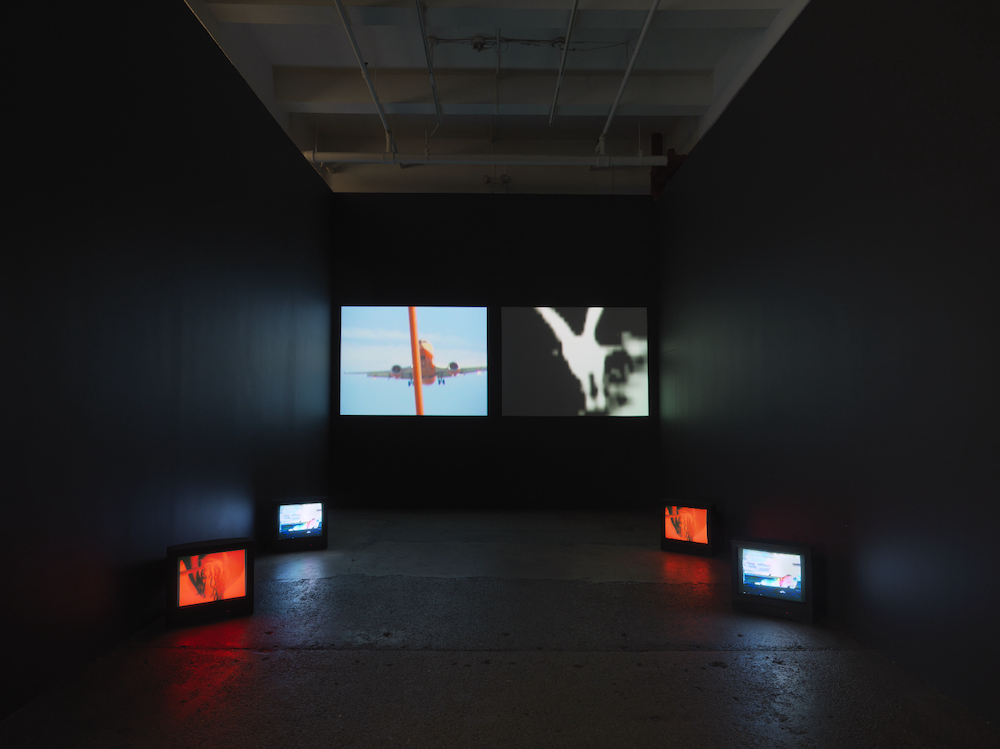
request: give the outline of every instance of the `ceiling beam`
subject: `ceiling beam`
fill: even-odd
[[[535,166],[577,166],[603,168],[616,167],[636,167],[667,166],[669,156],[638,156],[598,154],[583,156],[552,154],[517,154],[497,153],[475,154],[408,154],[388,152],[381,153],[328,152],[306,151],[302,153],[311,163],[407,165],[508,165]]]
[[[384,127],[386,146],[386,151],[391,152],[396,150],[392,137],[391,130],[386,119],[386,115],[378,96],[375,87],[367,70],[367,64],[364,59],[352,30],[350,22],[346,15],[346,11],[342,4],[341,0],[334,0],[339,15],[356,57],[362,77],[370,93],[371,98]]]
[[[420,29],[430,83],[438,125],[442,124],[442,115],[440,103],[437,93],[433,69],[432,57],[427,37],[426,29],[423,17],[424,9],[420,0],[415,0],[416,12],[418,20],[420,24]]]
[[[274,96],[288,111],[324,113],[367,113],[376,111],[367,87],[354,70],[284,66],[274,66]],[[712,104],[713,74],[707,73],[633,74],[619,104],[619,114],[659,116],[700,115]],[[442,114],[495,114],[496,80],[492,72],[435,70],[435,77]],[[568,71],[561,86],[559,116],[607,116],[609,103],[614,99],[621,82],[621,74],[574,74]],[[380,70],[378,77],[378,96],[386,113],[413,114],[436,114],[431,92],[427,89],[425,72]],[[511,72],[501,77],[499,87],[500,114],[548,115],[551,104],[551,74],[522,74]]]
[[[660,0],[654,0],[648,12],[646,19],[634,48],[629,62],[621,82],[617,93],[611,106],[605,126],[599,138],[598,153],[604,153],[604,145],[606,136],[625,91],[631,74],[656,11],[659,5]]]
[[[688,2],[682,7],[668,7],[658,10],[651,24],[652,28],[675,29],[718,28],[767,28],[784,5],[781,0],[724,0],[713,2]],[[479,28],[486,30],[497,27],[562,29],[566,26],[566,2],[540,3],[519,7],[485,7],[470,3],[469,7],[426,7],[424,19],[427,27],[444,28]],[[328,5],[294,4],[226,3],[206,3],[216,19],[223,23],[325,25],[337,21],[335,11]],[[636,6],[578,10],[574,26],[578,29],[634,29],[642,26],[649,9]],[[352,24],[359,26],[411,26],[414,22],[410,7],[366,7],[345,3]]]

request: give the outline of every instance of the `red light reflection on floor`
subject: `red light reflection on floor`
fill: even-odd
[[[172,678],[163,695],[163,710],[169,720],[185,719],[193,713],[198,713],[209,719],[234,708],[233,693],[248,677],[248,673],[253,667],[254,655],[245,650],[198,650],[185,654],[174,670]]]
[[[694,583],[710,585],[719,584],[728,581],[728,569],[712,558],[669,552],[661,552],[659,556],[663,580],[667,582],[686,583]],[[705,595],[718,595],[705,588]]]
[[[177,630],[169,630],[164,633],[162,640],[164,646],[172,648],[243,649],[249,647],[253,636],[250,625],[252,620],[250,616],[245,616]]]

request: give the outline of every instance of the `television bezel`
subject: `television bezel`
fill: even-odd
[[[254,610],[254,565],[256,546],[254,538],[245,537],[202,541],[175,545],[167,547],[166,623],[168,627],[178,627],[202,624],[224,619],[251,615]],[[180,557],[224,552],[245,550],[245,572],[246,594],[240,597],[179,607],[179,581],[178,566]]]
[[[710,557],[715,555],[717,544],[718,526],[716,508],[714,504],[686,501],[664,501],[660,521],[661,550]],[[706,544],[670,538],[666,536],[666,507],[674,506],[695,509],[706,510],[706,525],[708,537],[708,543]]]
[[[814,621],[816,593],[813,571],[814,566],[813,547],[807,544],[770,539],[732,539],[732,597],[734,610],[749,613],[756,613],[808,622]],[[747,549],[799,555],[802,561],[802,601],[792,601],[743,592],[741,550]]]
[[[275,499],[272,517],[272,550],[276,552],[285,552],[309,550],[322,550],[328,547],[329,518],[327,497],[321,496],[319,497],[296,497]],[[284,505],[307,504],[317,504],[322,504],[322,526],[320,535],[295,538],[280,538],[280,508]]]

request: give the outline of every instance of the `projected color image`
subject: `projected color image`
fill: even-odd
[[[648,416],[648,345],[646,308],[598,307],[508,307],[502,309],[502,415],[546,416],[573,415]]]
[[[742,552],[742,582],[744,592],[768,597],[802,602],[802,566],[801,557],[797,554],[789,554],[744,548]]]
[[[246,557],[244,549],[193,556],[179,557],[178,607],[182,607],[227,599],[246,597]]]
[[[305,504],[288,504],[279,506],[279,523],[278,536],[282,539],[301,538],[311,536],[318,536],[322,534],[322,503],[307,503]]]
[[[667,506],[665,512],[665,538],[704,544],[708,544],[707,513],[706,509],[675,506]]]
[[[340,415],[412,415],[416,414],[409,312],[407,307],[352,307],[341,307],[341,368]],[[487,416],[487,307],[415,307],[415,316],[420,363],[423,415]]]

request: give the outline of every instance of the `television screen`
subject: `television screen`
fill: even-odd
[[[664,534],[667,539],[686,541],[704,544],[708,544],[707,509],[677,506],[666,506]]]
[[[813,611],[813,593],[811,589],[811,548],[807,546],[765,541],[733,541],[733,586],[734,606],[740,610],[811,620]]]
[[[325,497],[306,497],[275,500],[273,551],[292,551],[327,548],[328,522]]]
[[[279,505],[278,537],[284,539],[300,538],[321,535],[323,531],[323,502],[311,502],[307,503],[283,504]]]
[[[505,307],[501,309],[502,332],[502,415],[546,416],[575,415],[626,416],[649,416],[648,341],[646,307]]]
[[[253,539],[241,538],[198,542],[167,547],[167,598],[166,617],[169,626],[201,623],[231,616],[247,615],[253,612],[253,565],[255,546]]]
[[[759,549],[743,548],[741,552],[741,568],[743,592],[748,594],[795,601],[802,601],[802,556],[798,554],[776,552]]]
[[[488,406],[487,307],[414,307],[412,318],[408,306],[343,306],[341,310],[340,415],[415,415],[418,407],[414,384],[415,367],[411,323],[415,323],[414,336],[420,373],[422,415],[486,416]]]
[[[183,607],[214,601],[244,597],[246,593],[246,553],[244,549],[204,554],[186,555],[178,557],[178,606]]]
[[[675,551],[710,556],[714,555],[714,542],[716,534],[714,528],[714,506],[700,505],[702,506],[669,504],[665,505],[661,539],[661,549],[665,551]]]

